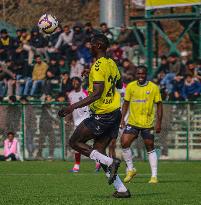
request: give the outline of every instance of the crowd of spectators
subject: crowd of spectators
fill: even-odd
[[[87,89],[88,82],[87,79],[82,77],[82,73],[85,69],[89,69],[95,60],[90,51],[91,44],[90,40],[93,35],[100,33],[106,35],[109,40],[111,45],[107,54],[115,60],[121,72],[124,86],[135,79],[135,74],[136,66],[133,62],[133,54],[138,43],[133,31],[124,25],[121,26],[119,33],[116,37],[108,27],[106,23],[101,23],[99,28],[95,29],[89,21],[85,25],[78,23],[72,26],[67,25],[58,27],[55,33],[49,36],[43,36],[35,26],[30,33],[26,28],[16,30],[16,37],[12,38],[8,33],[6,29],[2,29],[0,33],[0,100],[8,100],[16,98],[17,100],[25,97],[29,100],[33,100],[37,99],[43,100],[50,96],[57,97],[55,96],[62,95],[66,98],[68,94],[72,89],[71,81],[73,77],[78,77],[82,80],[84,89]],[[178,100],[195,100],[200,96],[201,90],[201,61],[195,62],[190,60],[184,64],[180,59],[177,53],[172,53],[168,56],[161,56],[161,64],[153,76],[149,77],[159,85],[163,94],[163,99]],[[144,44],[144,36],[141,31],[137,29],[138,35],[141,39]]]
[[[153,80],[154,81],[160,86],[163,98],[165,100],[181,101],[186,100],[198,100],[201,94],[201,60],[194,61],[192,60],[188,60],[187,62],[183,62],[177,53],[171,53],[168,57],[164,55],[165,56],[161,56],[161,63],[159,67],[155,73]]]
[[[18,29],[16,32],[16,38],[12,38],[8,33],[6,29],[2,29],[0,35],[0,96],[1,100],[7,100],[14,96],[18,99],[22,97],[27,97],[27,99],[34,99],[39,98],[44,99],[49,95],[63,94],[65,96],[72,90],[71,81],[72,77],[79,77],[83,82],[83,87],[87,89],[87,79],[83,79],[81,75],[84,69],[89,69],[95,59],[93,57],[90,50],[91,45],[90,40],[93,35],[100,33],[102,33],[107,36],[111,44],[108,54],[116,61],[121,68],[125,83],[127,83],[133,79],[134,79],[135,67],[129,58],[129,50],[132,50],[134,46],[138,44],[133,31],[128,29],[123,25],[118,36],[115,40],[114,35],[108,27],[106,23],[101,23],[99,29],[94,29],[91,23],[89,22],[84,25],[77,23],[71,27],[68,25],[58,27],[55,33],[49,36],[45,36],[40,33],[37,27],[34,27],[30,32],[25,29]]]

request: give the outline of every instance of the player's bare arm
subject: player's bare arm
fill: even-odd
[[[125,120],[124,120],[128,110],[129,106],[129,101],[124,100],[124,102],[122,108],[122,116],[120,126],[120,128],[124,128],[125,126]]]
[[[161,132],[161,128],[163,113],[163,107],[162,102],[158,102],[157,105],[157,120],[155,129],[156,133],[160,133]]]
[[[59,111],[58,114],[60,117],[64,117],[69,114],[73,112],[73,110],[79,108],[84,107],[94,102],[100,98],[103,92],[104,88],[104,82],[94,82],[93,86],[94,90],[91,95],[90,95],[82,100],[78,102],[68,106],[66,108]]]

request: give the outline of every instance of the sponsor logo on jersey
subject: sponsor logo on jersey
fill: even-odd
[[[131,128],[131,126],[126,126],[126,130],[130,130]]]

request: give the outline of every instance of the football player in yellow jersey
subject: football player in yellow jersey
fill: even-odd
[[[113,195],[115,198],[127,198],[131,196],[129,190],[128,191],[117,174],[117,171],[120,164],[120,160],[106,156],[106,148],[112,140],[113,138],[118,136],[118,132],[121,119],[120,104],[120,95],[117,91],[117,89],[122,87],[121,79],[119,71],[115,63],[112,59],[106,57],[106,51],[109,45],[108,39],[102,34],[97,34],[91,39],[92,52],[95,56],[97,60],[92,67],[89,74],[89,96],[78,102],[68,106],[64,109],[60,110],[58,114],[60,117],[64,117],[75,109],[90,105],[91,116],[83,121],[78,125],[70,139],[69,143],[71,147],[80,153],[100,163],[108,178],[108,183],[113,184],[116,190]],[[94,138],[94,143],[92,147],[85,143]]]
[[[160,93],[158,86],[151,82],[147,80],[147,72],[146,67],[142,66],[138,66],[136,76],[137,80],[132,82],[127,85],[124,99],[124,103],[122,109],[122,113],[121,128],[125,127],[123,134],[121,138],[121,144],[123,151],[123,157],[126,163],[127,167],[127,174],[124,180],[125,183],[129,182],[136,174],[136,169],[134,168],[132,158],[133,158],[132,153],[130,147],[133,141],[141,134],[145,144],[148,155],[150,165],[152,174],[151,178],[149,183],[157,183],[157,157],[156,152],[154,148],[154,137],[153,133],[154,129],[154,118],[155,114],[154,105],[155,103],[157,106],[157,117],[155,129],[156,133],[160,133],[161,129],[162,115],[163,114],[162,101]],[[128,124],[125,126],[124,118],[129,108]]]

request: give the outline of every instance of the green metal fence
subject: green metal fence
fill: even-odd
[[[69,138],[73,131],[73,125],[72,120],[69,115],[66,119],[61,119],[57,117],[57,113],[60,108],[66,104],[64,103],[53,102],[49,103],[33,102],[28,104],[14,103],[15,104],[3,103],[0,104],[0,153],[3,149],[3,140],[5,139],[7,131],[13,131],[21,143],[21,151],[25,160],[58,159],[63,160],[72,158],[73,150],[71,150],[68,144]],[[162,126],[162,130],[160,134],[155,135],[155,143],[159,158],[163,159],[188,160],[201,160],[201,102],[164,102],[164,116]],[[146,159],[146,152],[140,135],[139,138],[134,142],[132,147],[135,157],[139,159]],[[121,150],[119,140],[117,142],[117,156],[121,157]]]

